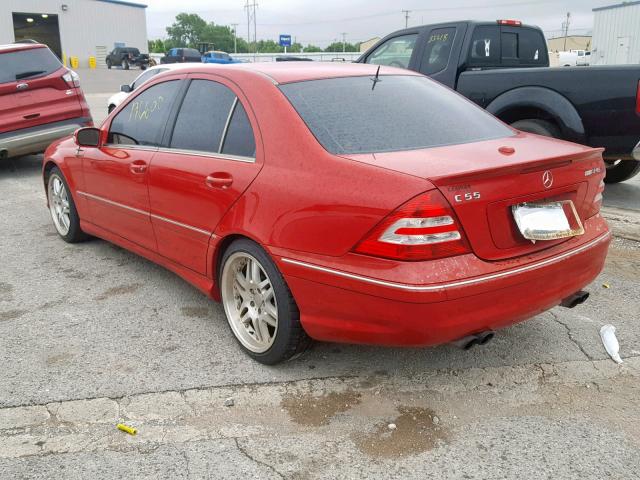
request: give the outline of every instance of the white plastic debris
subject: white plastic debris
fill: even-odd
[[[395,430],[397,427],[395,423],[390,423],[389,425],[388,423],[388,428],[391,430]]]
[[[617,339],[615,334],[616,328],[612,325],[604,325],[600,330],[600,335],[605,349],[610,356],[616,363],[620,364],[623,362],[619,354],[619,343]]]

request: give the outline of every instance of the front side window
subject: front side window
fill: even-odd
[[[173,100],[179,88],[180,81],[172,80],[152,86],[135,97],[115,116],[111,124],[107,143],[121,145],[158,146],[164,131]]]
[[[149,69],[139,76],[132,84],[132,89],[134,89],[138,87],[156,75],[167,70],[168,69]]]
[[[176,120],[170,144],[171,148],[190,150],[214,153],[218,153],[231,108],[235,99],[235,94],[227,87],[217,82],[206,80],[193,80],[184,99]]]
[[[455,37],[456,29],[452,27],[448,28],[435,29],[431,31],[428,37],[421,65],[421,71],[428,75],[436,73],[445,69],[448,64],[453,42]]]
[[[480,26],[474,30],[472,38],[469,59],[470,66],[496,65],[500,65],[500,28],[497,26]]]
[[[384,152],[420,149],[446,145],[468,143],[513,136],[513,131],[484,110],[437,83],[423,76],[403,75],[381,75],[374,85],[372,76],[364,76],[326,79],[283,84],[280,88],[316,138],[327,151],[336,154],[351,154]]]
[[[370,64],[391,66],[404,68],[408,68],[417,37],[417,34],[409,34],[390,39],[375,49],[367,58],[365,62]]]

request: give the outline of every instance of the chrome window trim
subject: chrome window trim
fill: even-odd
[[[177,149],[169,147],[159,147],[158,152],[169,153],[186,154],[204,157],[219,158],[219,159],[230,160],[238,161],[248,163],[255,163],[256,159],[253,157],[248,157],[208,152],[193,150],[181,149]]]
[[[235,96],[228,114],[223,131],[220,141],[219,145],[218,152],[222,153],[223,146],[226,139],[232,116],[235,111],[238,102],[238,98],[239,97]]]
[[[320,271],[342,277],[357,280],[363,282],[407,291],[422,292],[436,291],[480,283],[499,278],[506,277],[552,264],[582,252],[607,239],[611,236],[611,232],[606,232],[595,239],[577,248],[554,257],[511,270],[509,270],[465,280],[456,281],[448,283],[433,285],[415,285],[392,282],[350,273],[292,259],[284,257],[280,257],[283,262],[307,268],[313,270]]]
[[[106,143],[100,147],[116,148],[123,149],[131,149],[143,151],[149,151],[153,152],[157,151],[159,147],[157,146],[134,145],[122,144],[116,144]]]
[[[77,191],[77,194],[118,207],[146,216],[159,220],[197,232],[207,236],[211,236],[212,232],[186,224],[155,214],[126,205],[95,195],[82,191]]]

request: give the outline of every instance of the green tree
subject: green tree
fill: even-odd
[[[314,45],[308,44],[304,49],[303,51],[306,53],[315,53],[324,51],[319,47]]]
[[[334,42],[325,48],[325,52],[358,52],[359,48],[355,44],[347,43],[343,46],[343,42]]]
[[[176,20],[171,26],[166,28],[169,39],[179,46],[196,48],[198,42],[202,41],[203,32],[208,26],[206,21],[196,14],[181,13],[176,16]]]

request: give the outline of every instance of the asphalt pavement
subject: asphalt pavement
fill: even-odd
[[[589,288],[591,299],[574,309],[557,308],[500,332],[490,344],[466,352],[448,345],[434,348],[404,349],[318,343],[300,359],[268,368],[249,359],[236,345],[220,307],[169,271],[99,239],[71,246],[59,240],[47,212],[40,175],[41,155],[0,162],[0,190],[3,194],[3,213],[0,217],[0,464],[1,478],[259,478],[554,478],[640,478],[640,338],[638,298],[640,291],[640,244],[616,228],[605,270]],[[96,121],[106,115],[106,96],[140,71],[102,70],[80,74]],[[640,205],[640,183],[635,181],[606,188],[606,204],[621,207],[620,223],[640,232],[637,217],[624,211]],[[598,333],[604,323],[616,326],[624,364],[616,365],[605,352]],[[119,421],[139,429],[134,437],[115,428]]]

